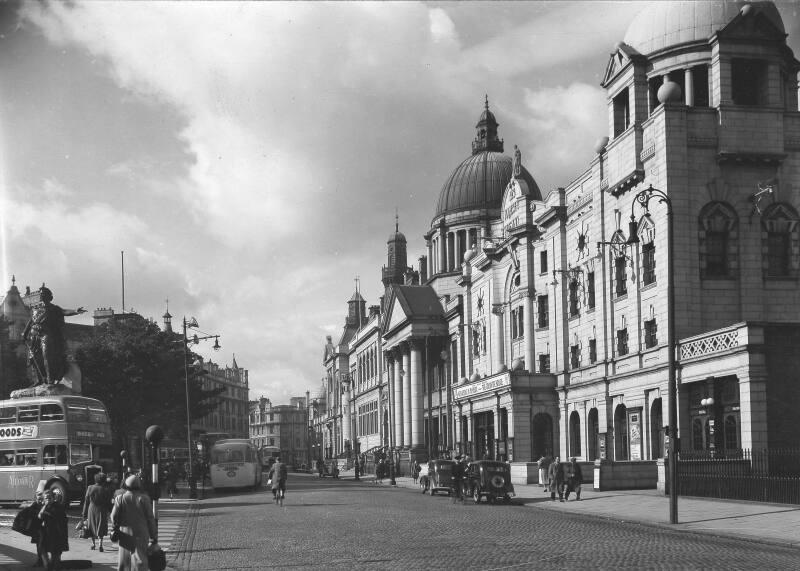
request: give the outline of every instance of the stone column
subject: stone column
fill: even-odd
[[[402,355],[399,348],[394,350],[394,372],[393,376],[394,386],[394,397],[393,401],[394,417],[394,435],[395,433],[394,443],[396,447],[404,447],[403,424],[403,386],[402,363]]]
[[[461,253],[463,239],[462,238],[462,231],[458,231],[454,233],[455,237],[454,253],[454,257],[455,261],[454,269],[460,271],[461,269],[461,264],[462,260]]]
[[[453,417],[453,445],[454,449],[457,449],[459,453],[463,453],[463,446],[461,422],[462,420],[461,405],[459,404],[454,408]],[[458,446],[460,442],[461,446],[460,450]]]
[[[411,413],[410,417],[411,421],[411,445],[413,448],[424,447],[423,394],[422,346],[420,341],[411,341],[410,346],[410,399]]]
[[[428,273],[428,277],[432,277],[434,274],[433,251],[432,244],[431,240],[427,240],[426,243],[428,257],[427,259]]]
[[[353,439],[351,433],[352,420],[351,415],[351,396],[354,390],[354,386],[355,379],[351,378],[350,383],[345,383],[345,387],[347,387],[344,391],[342,397],[342,406],[343,410],[342,421],[342,436],[343,442],[350,440],[352,447],[353,443]]]
[[[499,444],[500,440],[503,436],[502,431],[502,420],[500,402],[500,394],[495,392],[496,402],[494,414],[495,418],[494,427],[494,439],[495,441],[493,447],[495,460],[499,460]]]
[[[691,67],[684,70],[685,103],[688,106],[694,106],[694,98],[693,75]]]
[[[440,273],[446,272],[448,268],[447,263],[447,234],[444,225],[440,225],[439,242],[439,269]]]
[[[467,420],[468,434],[468,441],[470,442],[470,446],[466,453],[470,455],[474,461],[476,458],[476,453],[475,430],[475,425],[473,411],[473,404],[470,400],[468,408]]]
[[[531,374],[535,372],[535,341],[534,326],[535,322],[534,307],[534,294],[529,290],[524,301],[524,320],[525,352],[524,356],[525,360],[525,369]]]
[[[739,374],[740,419],[741,447],[753,451],[767,448],[768,444],[767,409],[766,374],[754,371],[752,367],[748,373]],[[724,425],[719,427],[724,430]]]
[[[403,447],[412,447],[412,396],[410,388],[411,384],[411,371],[410,356],[407,344],[403,344],[402,353],[402,368],[404,372],[402,379],[403,385]]]
[[[502,371],[504,366],[504,336],[503,321],[504,305],[500,304],[494,304],[492,308],[493,319],[492,328],[492,335],[494,339],[493,348],[493,373],[497,373]]]

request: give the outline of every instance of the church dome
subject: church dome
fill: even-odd
[[[513,168],[513,159],[503,153],[503,141],[497,137],[498,124],[493,113],[488,109],[488,98],[484,109],[476,126],[477,133],[472,145],[473,153],[454,169],[441,189],[436,208],[435,218],[448,214],[467,210],[500,209],[504,191],[511,179]],[[538,186],[532,176],[523,165],[519,178],[524,180],[531,192],[533,199],[541,200],[541,193]]]
[[[629,26],[624,38],[624,43],[634,48],[642,54],[647,55],[670,46],[696,41],[706,40],[736,17],[745,6],[751,6],[746,12],[750,14],[762,12],[779,31],[786,33],[779,11],[772,2],[725,1],[714,2],[678,1],[676,2],[654,2],[638,13]]]

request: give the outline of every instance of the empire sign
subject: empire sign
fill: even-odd
[[[504,374],[495,378],[484,380],[465,386],[454,389],[454,399],[460,399],[475,396],[483,393],[492,391],[502,387],[510,385],[510,374]]]

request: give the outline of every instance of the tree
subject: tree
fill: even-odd
[[[175,334],[161,331],[156,324],[137,315],[126,315],[95,328],[92,337],[76,353],[76,360],[82,372],[82,394],[102,401],[107,408],[115,441],[121,447],[125,447],[131,436],[143,436],[147,426],[159,423],[168,437],[183,438],[186,433],[186,396],[183,337]],[[209,413],[216,405],[221,389],[204,390],[201,381],[202,371],[190,366],[189,383],[189,399],[192,418],[197,420]],[[197,356],[190,352],[189,359],[193,363]]]

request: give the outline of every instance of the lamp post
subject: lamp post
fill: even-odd
[[[160,426],[156,425],[151,425],[146,431],[145,436],[151,446],[152,458],[152,490],[153,510],[155,522],[156,534],[156,542],[158,539],[158,502],[160,497],[159,474],[159,453],[158,448],[159,444],[164,437],[164,433]]]
[[[649,218],[649,203],[653,198],[666,205],[667,213],[667,256],[668,260],[667,269],[667,293],[668,313],[667,334],[668,356],[668,405],[669,409],[668,432],[668,455],[670,510],[670,524],[678,524],[678,431],[676,366],[675,357],[676,352],[675,323],[674,261],[673,234],[673,206],[671,200],[663,190],[653,188],[651,184],[647,189],[643,189],[635,195],[631,208],[628,244],[634,244],[639,243],[638,228],[633,212],[634,206],[638,203],[645,211]]]
[[[194,478],[192,447],[191,418],[189,382],[189,353],[188,349],[189,339],[187,335],[187,329],[192,328],[197,329],[199,326],[197,320],[193,317],[188,322],[185,316],[183,318],[183,340],[186,402],[187,426],[188,479],[190,488],[189,499],[196,499],[197,495],[196,482]],[[196,345],[199,341],[213,338],[215,339],[214,350],[219,350],[220,347],[217,335],[207,335],[200,337],[195,334],[191,340]]]

